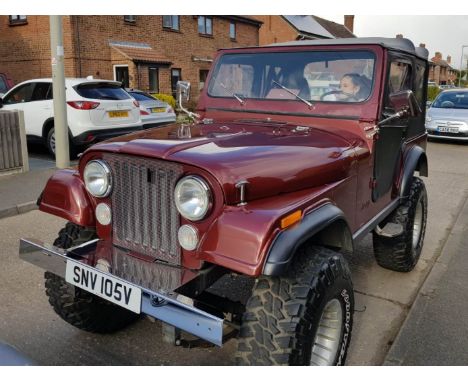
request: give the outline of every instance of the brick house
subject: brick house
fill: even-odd
[[[173,94],[177,80],[182,79],[192,82],[192,97],[196,100],[205,80],[213,58],[219,48],[258,45],[261,22],[253,18],[241,16],[63,16],[63,34],[65,54],[65,77],[84,77],[91,75],[98,78],[122,81],[128,86],[157,93]],[[0,16],[0,72],[8,72],[17,83],[28,79],[51,77],[49,16]]]
[[[434,57],[429,61],[429,81],[433,81],[439,85],[452,85],[456,84],[457,75],[456,70],[453,69],[451,65],[451,56],[447,56],[446,60],[442,59],[442,55],[440,52],[436,52]]]
[[[295,15],[288,16],[276,15],[263,15],[254,17],[263,22],[260,32],[260,45],[265,45],[280,42],[308,39],[339,38],[348,38],[357,37],[353,34],[354,20],[354,16],[350,15],[344,16],[344,25],[333,22],[316,16],[308,15],[303,16]]]

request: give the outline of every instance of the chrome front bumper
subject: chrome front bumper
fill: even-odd
[[[199,273],[185,269],[147,261],[130,256],[125,251],[97,240],[90,241],[79,246],[66,250],[32,239],[20,239],[19,258],[64,278],[67,262],[78,262],[83,266],[100,270],[108,273],[119,280],[129,283],[142,290],[141,312],[219,346],[223,344],[223,334],[224,320],[203,311],[181,301],[190,299],[176,292],[177,288],[197,281]]]

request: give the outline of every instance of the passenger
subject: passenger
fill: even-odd
[[[359,102],[365,100],[369,96],[370,90],[370,80],[366,76],[355,73],[349,73],[344,75],[340,81],[340,88],[341,94],[338,94],[337,98],[341,100],[352,102]]]

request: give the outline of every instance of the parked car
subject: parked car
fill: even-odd
[[[87,79],[66,79],[65,83],[66,89],[67,113],[71,150],[102,140],[142,129],[140,114],[139,103],[135,100],[121,87],[121,83],[107,80]],[[24,111],[26,133],[29,140],[44,143],[51,154],[55,154],[55,138],[52,87],[52,78],[28,80],[17,85],[6,93],[2,98],[3,108],[7,110],[19,109]]]
[[[5,73],[0,73],[0,98],[5,93],[11,88],[14,86],[13,80]]]
[[[189,100],[190,83],[177,82],[179,107],[194,119],[193,123],[173,124],[122,137],[92,146],[80,158],[77,170],[58,170],[47,183],[38,203],[41,211],[69,220],[52,246],[37,239],[21,239],[20,258],[45,269],[45,291],[55,312],[65,321],[85,331],[108,333],[125,327],[142,315],[149,315],[179,329],[164,330],[165,337],[181,345],[180,329],[220,346],[238,330],[237,363],[244,365],[344,365],[351,337],[355,309],[352,277],[346,260],[361,239],[372,233],[376,262],[387,269],[407,273],[416,266],[422,250],[426,226],[428,201],[422,176],[428,176],[425,127],[425,82],[429,71],[428,52],[406,39],[353,38],[286,42],[263,47],[221,49],[217,54],[194,113],[186,111],[183,104]],[[303,71],[309,65],[333,68],[340,79],[353,67],[359,76],[369,76],[371,85],[366,99],[349,97],[348,87],[332,91],[344,93],[335,100],[312,100]]]
[[[176,122],[176,115],[172,107],[168,104],[155,98],[149,94],[140,90],[132,89],[126,89],[127,92],[135,99],[139,102],[141,118],[144,129],[160,126],[172,122]]]
[[[438,95],[427,111],[426,120],[426,129],[430,138],[450,140],[459,140],[468,141],[468,89],[449,89],[442,92]]]

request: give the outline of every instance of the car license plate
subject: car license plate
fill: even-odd
[[[69,283],[100,297],[114,303],[138,314],[141,312],[141,289],[120,280],[108,274],[99,271],[74,261],[68,260],[66,267],[66,275],[65,280]]]
[[[163,107],[159,107],[161,108],[153,108],[151,109],[152,113],[162,113],[166,111],[167,110]]]
[[[128,117],[128,111],[109,111],[108,113],[110,118],[123,118]]]
[[[439,132],[457,133],[459,133],[459,128],[457,127],[453,127],[439,126],[438,129]]]

